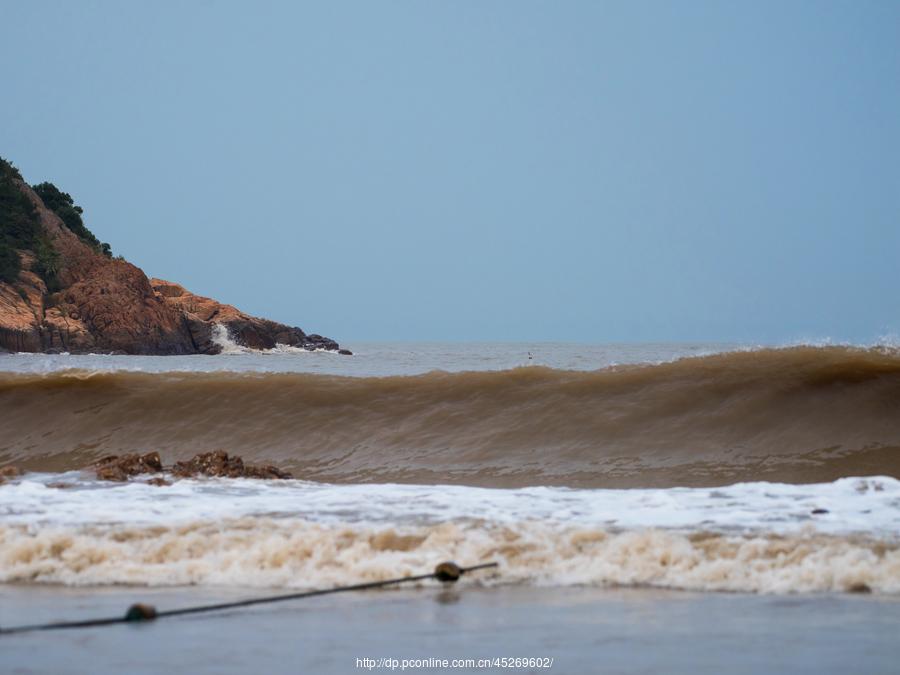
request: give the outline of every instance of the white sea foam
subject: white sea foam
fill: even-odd
[[[325,485],[300,481],[184,480],[163,488],[140,483],[112,484],[89,480],[75,474],[30,474],[0,488],[0,581],[43,581],[70,584],[213,584],[304,587],[411,574],[448,557],[466,564],[497,559],[502,571],[495,581],[558,585],[583,584],[638,584],[677,588],[771,592],[837,591],[866,586],[878,592],[900,593],[900,481],[889,478],[849,478],[818,485],[751,483],[712,489],[620,490],[578,490],[542,487],[511,490],[447,486],[387,485]],[[52,482],[70,487],[47,487]]]
[[[212,342],[220,347],[221,351],[220,353],[224,355],[235,354],[243,354],[253,352],[249,348],[239,345],[232,339],[226,326],[220,323],[214,323],[211,330],[211,334]]]
[[[78,472],[63,474],[30,474],[0,489],[0,522],[11,524],[78,526],[95,524],[174,525],[192,521],[261,516],[296,517],[323,524],[349,523],[427,525],[463,520],[486,520],[506,524],[530,520],[618,528],[684,528],[711,531],[792,533],[813,524],[820,533],[889,536],[900,534],[900,481],[889,477],[847,478],[824,484],[799,485],[758,482],[715,488],[687,488],[614,490],[543,487],[500,489],[447,485],[362,484],[333,485],[299,481],[262,481],[246,479],[182,480],[161,488],[137,481],[122,484],[93,480]],[[63,489],[47,486],[60,483],[71,486]]]
[[[620,531],[530,521],[506,525],[489,522],[446,523],[430,526],[396,527],[357,524],[329,525],[298,519],[243,518],[234,520],[194,522],[178,526],[38,527],[0,525],[0,582],[47,582],[74,585],[121,584],[154,585],[193,584],[303,588],[352,583],[415,574],[449,558],[465,565],[494,560],[501,565],[496,576],[487,578],[486,583],[520,583],[536,585],[639,585],[696,590],[783,593],[867,589],[882,593],[900,593],[900,548],[877,540],[828,536],[809,531],[786,536],[693,534],[652,528]]]

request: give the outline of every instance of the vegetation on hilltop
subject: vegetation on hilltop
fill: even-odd
[[[56,213],[68,228],[83,241],[91,246],[98,252],[110,257],[112,256],[110,244],[99,241],[93,233],[85,226],[82,218],[83,210],[80,206],[76,205],[70,194],[63,192],[50,182],[44,182],[31,187],[42,200],[47,208]]]
[[[60,268],[60,256],[43,232],[37,211],[27,196],[15,182],[23,177],[13,164],[0,157],[0,281],[15,282],[22,267],[18,250],[28,250],[34,253],[36,261],[32,270],[44,280],[50,293],[59,289],[57,276]],[[76,204],[70,194],[60,191],[53,183],[45,182],[32,187],[46,206],[60,217],[64,224],[83,241],[101,253],[111,258],[110,244],[100,242],[85,226],[82,219],[83,209]]]

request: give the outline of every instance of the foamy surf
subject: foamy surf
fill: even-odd
[[[73,475],[29,475],[0,489],[0,581],[61,583],[69,585],[112,584],[163,585],[189,584],[268,587],[314,587],[413,574],[447,558],[473,563],[497,559],[501,572],[486,582],[537,585],[635,585],[697,590],[784,593],[867,589],[881,593],[900,593],[900,481],[889,478],[850,478],[823,485],[741,484],[713,489],[619,490],[576,490],[544,487],[509,490],[445,486],[389,485],[326,485],[299,481],[265,482],[242,480],[183,481],[162,488],[139,483],[108,485]],[[61,481],[70,487],[48,487],[48,483]]]

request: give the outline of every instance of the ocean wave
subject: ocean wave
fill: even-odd
[[[218,447],[251,460],[277,464],[302,478],[333,482],[457,483],[490,486],[561,485],[592,487],[618,487],[727,484],[739,481],[823,482],[850,475],[900,475],[900,358],[892,348],[799,347],[718,354],[650,366],[623,366],[588,372],[555,370],[538,366],[508,370],[383,377],[349,377],[304,373],[152,373],[74,370],[41,374],[0,373],[0,463],[15,463],[27,469],[57,471],[84,466],[104,455],[135,451],[159,451],[169,463]]]
[[[0,581],[78,585],[126,584],[160,586],[187,584],[305,588],[356,583],[419,573],[448,558],[466,565],[489,561],[500,562],[500,572],[485,583],[540,585],[651,586],[679,589],[776,593],[864,590],[885,593],[900,593],[900,481],[888,477],[846,478],[827,484],[804,485],[748,483],[723,487],[615,490],[554,488],[491,489],[440,485],[328,485],[295,480],[261,481],[242,479],[183,480],[162,488],[142,482],[107,483],[78,472],[63,474],[25,474],[0,487]]]

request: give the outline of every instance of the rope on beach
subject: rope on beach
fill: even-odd
[[[454,583],[464,574],[478,570],[499,567],[497,562],[485,563],[467,567],[461,567],[452,562],[442,562],[431,573],[391,579],[281,595],[253,598],[237,601],[159,611],[151,605],[140,603],[131,605],[124,616],[21,626],[6,628],[0,627],[0,635],[60,629],[96,627],[116,624],[149,621],[159,618],[216,611],[319,596],[343,592],[369,590],[407,583],[434,579],[447,583]]]

